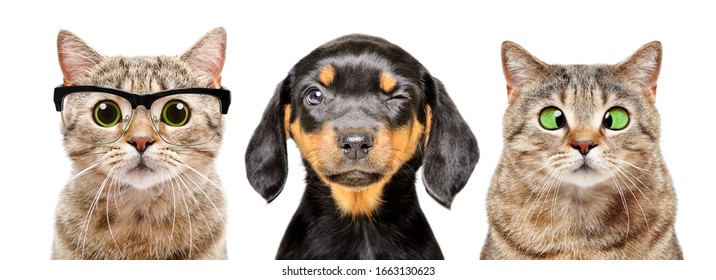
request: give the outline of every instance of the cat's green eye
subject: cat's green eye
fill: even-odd
[[[563,127],[566,121],[563,112],[559,109],[555,107],[548,107],[543,109],[540,115],[539,120],[542,127],[549,130],[555,130],[559,129]]]
[[[106,128],[114,126],[120,121],[121,111],[118,105],[114,101],[108,100],[104,100],[97,103],[94,108],[93,113],[93,118],[96,124]]]
[[[190,117],[190,112],[187,104],[182,101],[178,100],[171,100],[165,104],[162,110],[162,120],[167,124],[174,127],[179,127],[185,125],[188,121]]]
[[[623,108],[619,107],[613,107],[607,111],[604,117],[604,122],[605,127],[611,130],[620,130],[625,128],[629,123],[629,115],[627,111]]]

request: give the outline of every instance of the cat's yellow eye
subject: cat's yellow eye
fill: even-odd
[[[108,100],[104,100],[97,103],[94,108],[93,113],[93,118],[95,123],[103,127],[111,127],[116,125],[120,121],[121,111],[118,105],[114,101]]]
[[[625,128],[629,123],[629,115],[625,108],[617,107],[613,107],[607,111],[604,117],[604,122],[605,127],[611,130],[620,130]]]
[[[555,107],[547,107],[541,111],[539,119],[541,126],[546,129],[551,130],[556,130],[562,128],[564,125],[566,120],[562,111]]]
[[[185,125],[189,121],[190,115],[190,111],[186,103],[180,100],[171,100],[165,104],[162,110],[162,121],[171,126],[175,127],[179,127]]]

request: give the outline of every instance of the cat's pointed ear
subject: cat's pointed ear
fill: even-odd
[[[507,85],[508,100],[510,103],[518,96],[521,89],[533,82],[538,80],[544,76],[549,66],[532,55],[519,45],[510,41],[506,41],[502,43],[501,52],[503,71],[506,79]]]
[[[424,153],[423,180],[429,195],[445,207],[449,208],[456,194],[465,186],[473,171],[479,159],[479,151],[477,142],[473,133],[458,111],[455,105],[449,96],[443,84],[425,71],[422,76],[422,82],[427,101],[426,112],[426,144]]]
[[[197,69],[204,72],[209,76],[216,87],[221,86],[221,72],[223,68],[225,60],[227,35],[225,29],[222,27],[217,27],[207,33],[186,52],[180,57],[185,61]]]
[[[247,177],[252,187],[265,199],[270,202],[280,194],[284,186],[288,172],[288,164],[286,144],[287,137],[285,123],[290,113],[290,91],[294,75],[290,73],[277,87],[263,114],[262,118],[251,138],[245,154],[245,162]]]
[[[58,33],[57,42],[57,47],[59,62],[63,75],[64,81],[64,85],[71,85],[75,83],[79,77],[89,69],[101,61],[102,56],[96,52],[86,43],[74,34],[66,30],[62,30]]]
[[[656,93],[656,84],[660,71],[662,55],[662,47],[660,42],[655,41],[646,44],[629,57],[616,65],[616,72],[619,77],[627,82],[640,87],[649,100],[654,102]]]

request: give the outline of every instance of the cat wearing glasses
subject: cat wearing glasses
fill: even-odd
[[[74,34],[64,30],[59,32],[57,41],[60,66],[65,82],[55,89],[55,107],[61,112],[63,143],[72,165],[72,175],[61,192],[56,212],[52,259],[226,259],[225,230],[226,202],[214,166],[214,160],[221,145],[224,123],[230,100],[229,91],[221,87],[221,73],[225,59],[226,33],[222,27],[209,32],[181,56],[131,57],[100,55]]]

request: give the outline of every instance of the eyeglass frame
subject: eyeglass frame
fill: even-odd
[[[147,94],[142,95],[130,93],[119,89],[96,86],[67,86],[62,85],[55,87],[53,98],[57,112],[62,112],[63,108],[64,98],[69,95],[74,93],[89,92],[105,93],[117,96],[129,101],[133,111],[140,105],[144,106],[146,109],[150,109],[153,102],[167,96],[182,94],[201,94],[211,96],[217,98],[221,107],[221,114],[224,115],[228,113],[228,109],[231,101],[230,91],[222,86],[218,89],[214,88],[183,88],[173,89]],[[115,142],[115,140],[106,143]]]
[[[222,86],[218,89],[214,88],[185,88],[171,89],[148,94],[136,94],[113,88],[94,86],[86,86],[82,85],[76,86],[67,86],[61,85],[54,88],[54,94],[53,98],[57,112],[63,111],[63,102],[65,97],[73,93],[84,92],[97,92],[115,95],[121,97],[130,102],[133,110],[141,105],[148,109],[150,109],[152,103],[161,98],[172,95],[181,94],[201,94],[215,97],[220,101],[221,111],[223,115],[227,115],[231,99],[230,91]]]

